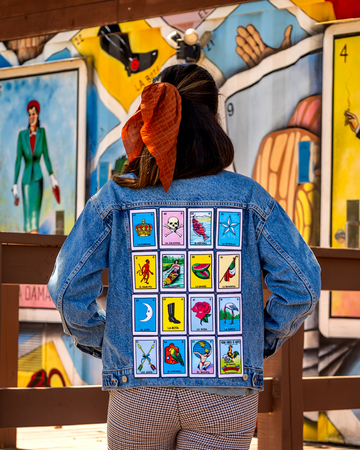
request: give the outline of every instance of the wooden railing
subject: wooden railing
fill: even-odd
[[[19,331],[18,313],[19,309],[19,284],[47,284],[58,252],[64,241],[64,236],[38,236],[0,232],[0,279],[1,284],[0,299],[0,448],[16,447],[16,427],[28,427],[101,423],[106,422],[108,395],[98,386],[66,387],[62,388],[17,388],[18,335]],[[278,353],[265,362],[265,389],[260,395],[258,427],[258,450],[299,450],[303,448],[303,412],[360,408],[360,377],[336,377],[302,378],[303,340],[303,327],[298,333],[286,342]],[[312,248],[322,268],[322,286],[324,290],[360,290],[360,250],[336,249]],[[103,275],[104,286],[108,283],[107,271]],[[269,292],[265,289],[263,297],[268,298]]]

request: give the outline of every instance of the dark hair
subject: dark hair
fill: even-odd
[[[173,179],[182,179],[217,174],[221,172],[232,163],[234,156],[234,148],[230,139],[222,128],[217,119],[218,101],[219,92],[213,77],[203,68],[195,64],[180,64],[165,68],[152,82],[168,82],[177,88],[182,100],[182,114],[177,143],[177,154]],[[159,169],[154,158],[144,145],[140,156],[131,163],[124,166],[122,174],[135,173],[138,179],[116,176],[112,177],[118,184],[136,189],[148,186],[155,186],[159,181]]]
[[[33,106],[30,108],[29,107],[29,111],[32,107],[34,107],[36,110],[38,114],[37,121],[36,126],[37,124],[37,128],[40,128],[40,125],[39,112],[36,106]],[[28,128],[30,128],[30,122],[28,125]]]

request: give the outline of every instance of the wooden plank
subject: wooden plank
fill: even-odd
[[[82,386],[78,387],[42,388],[18,388],[0,389],[0,428],[19,427],[27,427],[105,423],[107,415],[108,393],[101,390],[101,386]],[[264,379],[264,391],[259,394],[259,413],[266,414],[272,412],[272,379]]]
[[[32,11],[31,2],[23,10],[22,15],[17,15],[20,10],[16,8],[7,16],[5,11],[0,21],[0,41],[8,40],[54,33],[71,30],[104,25],[166,15],[213,8],[233,4],[232,0],[197,0],[196,4],[191,0],[183,0],[179,2],[171,2],[167,0],[100,0],[86,4],[79,2],[70,6],[60,7],[56,9]],[[235,4],[246,3],[256,0],[240,0]]]
[[[304,411],[322,411],[333,410],[356,409],[360,409],[360,377],[345,376],[343,377],[335,377],[303,378],[303,393]]]
[[[0,389],[0,428],[19,427],[49,426],[100,423],[106,423],[109,392],[101,390],[100,386],[82,386],[80,387],[42,388],[18,388]]]
[[[26,233],[16,233],[0,232],[0,243],[7,244],[20,244],[36,246],[56,246],[60,248],[63,244],[67,236],[57,235],[32,234]]]
[[[55,10],[59,9],[59,2],[56,0],[50,0],[39,2],[35,2],[32,4],[26,0],[1,0],[0,18],[9,18],[15,16],[20,16],[37,13],[43,11],[48,11]],[[61,0],[61,7],[63,8],[71,6],[77,6],[86,5],[91,7],[91,4],[107,0]]]
[[[19,286],[2,286],[0,292],[0,387],[4,388],[17,386],[18,349],[19,322],[18,321],[19,299]],[[16,447],[16,425],[0,429],[0,448],[5,448]],[[0,266],[2,262],[2,246],[0,243]],[[1,284],[1,275],[0,282]]]
[[[323,290],[352,290],[350,291],[360,290],[360,279],[358,275],[360,272],[360,252],[356,249],[345,249],[323,248],[313,247],[312,249],[322,269],[321,277]]]

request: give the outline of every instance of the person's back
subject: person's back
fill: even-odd
[[[126,125],[123,139],[130,161],[123,174],[108,182],[88,203],[61,250],[48,288],[62,316],[65,332],[73,336],[79,349],[103,360],[103,389],[110,391],[108,426],[108,449],[166,449],[245,449],[249,447],[256,420],[258,394],[263,388],[263,358],[270,356],[295,332],[313,308],[319,296],[319,268],[314,256],[284,211],[264,189],[250,178],[223,170],[233,159],[232,144],[216,122],[217,103],[212,106],[201,103],[205,116],[199,118],[198,101],[212,96],[207,72],[194,65],[168,68],[160,75],[159,86],[151,85],[144,94],[141,109]],[[109,287],[105,314],[95,301],[102,289],[101,270],[109,267]],[[262,272],[272,294],[264,312],[262,292]],[[169,91],[171,96],[171,116],[166,108]]]

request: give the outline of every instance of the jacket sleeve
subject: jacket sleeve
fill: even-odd
[[[106,314],[96,301],[102,290],[101,274],[103,269],[108,267],[108,254],[111,229],[110,223],[102,218],[92,200],[90,199],[65,242],[58,255],[52,275],[48,284],[48,289],[55,305],[60,313],[65,333],[72,336],[77,347],[84,352],[101,359],[102,345],[106,319]]]
[[[45,164],[49,174],[50,176],[53,172],[51,162],[49,156],[46,136],[45,129],[43,129],[43,134],[42,145],[44,158]]]
[[[264,225],[258,241],[261,263],[265,282],[271,294],[264,311],[264,325],[265,329],[264,346],[264,358],[268,357],[275,353],[287,339],[295,333],[309,314],[313,311],[314,307],[320,296],[320,267],[313,253],[303,239],[293,223],[280,205],[276,202],[274,207]]]
[[[20,170],[22,156],[22,152],[21,137],[20,132],[18,136],[17,147],[17,152],[16,157],[15,166],[14,183],[12,184],[17,184],[18,179]]]

